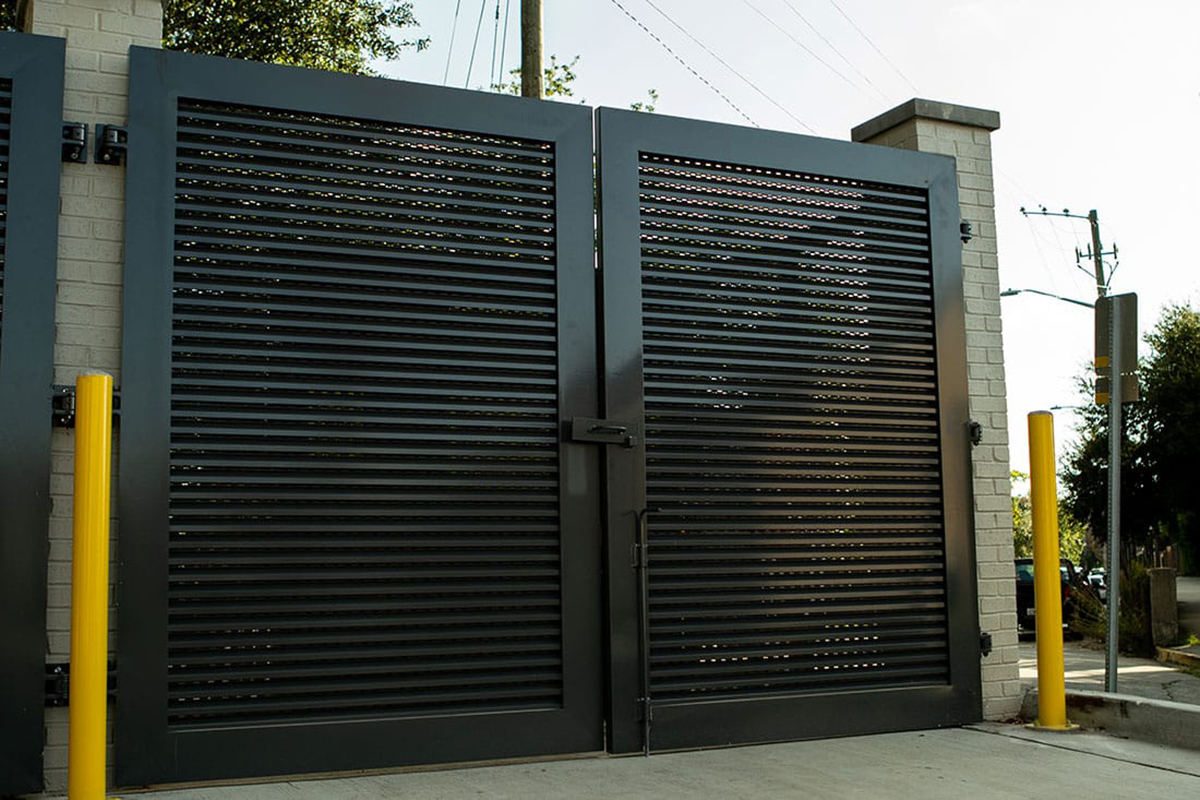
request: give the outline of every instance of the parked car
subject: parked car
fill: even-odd
[[[1101,602],[1106,602],[1107,594],[1106,576],[1103,568],[1098,568],[1090,571],[1087,576],[1087,583],[1097,595]]]
[[[1015,560],[1016,582],[1016,601],[1019,627],[1032,630],[1035,626],[1034,571],[1033,558],[1019,558]],[[1067,624],[1075,593],[1083,589],[1085,585],[1069,559],[1063,557],[1060,562],[1061,593],[1063,610],[1062,615],[1063,624]]]

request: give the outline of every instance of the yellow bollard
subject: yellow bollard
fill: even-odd
[[[76,383],[76,408],[73,516],[73,562],[70,661],[68,784],[69,800],[103,800],[105,789],[105,772],[109,575],[109,529],[111,477],[112,377],[101,372],[80,376]]]
[[[1062,611],[1057,496],[1052,414],[1046,410],[1028,414],[1030,462],[1030,492],[1033,528],[1035,609],[1038,681],[1038,718],[1033,727],[1052,730],[1069,730],[1075,727],[1068,722],[1066,713],[1062,623]]]

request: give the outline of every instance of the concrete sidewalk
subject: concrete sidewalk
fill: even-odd
[[[1176,666],[1149,659],[1121,656],[1119,660],[1118,679],[1118,691],[1123,694],[1195,705],[1200,705],[1200,678],[1186,672]],[[1067,690],[1104,691],[1105,655],[1103,650],[1082,647],[1078,642],[1064,642],[1064,666]],[[1036,642],[1023,640],[1020,644],[1019,670],[1022,682],[1028,689],[1036,685]]]
[[[1200,760],[1195,751],[1180,751],[1093,734],[1047,734],[1013,726],[985,724],[968,728],[892,734],[626,758],[598,758],[467,768],[441,771],[381,774],[322,780],[296,780],[232,787],[207,787],[142,793],[122,792],[121,797],[172,800],[380,800],[387,798],[496,798],[500,799],[567,798],[574,800],[773,797],[786,798],[910,798],[959,800],[963,798],[1094,797],[1152,798],[1200,796]]]

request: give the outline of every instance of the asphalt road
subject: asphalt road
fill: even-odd
[[[1179,621],[1181,630],[1189,631],[1200,638],[1200,577],[1178,577],[1176,581]]]

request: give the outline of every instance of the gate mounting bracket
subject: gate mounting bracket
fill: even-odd
[[[76,393],[74,385],[63,385],[57,384],[52,387],[51,403],[52,407],[52,424],[56,427],[73,428],[75,424]],[[114,424],[120,420],[120,391],[118,387],[113,390],[113,418]]]

